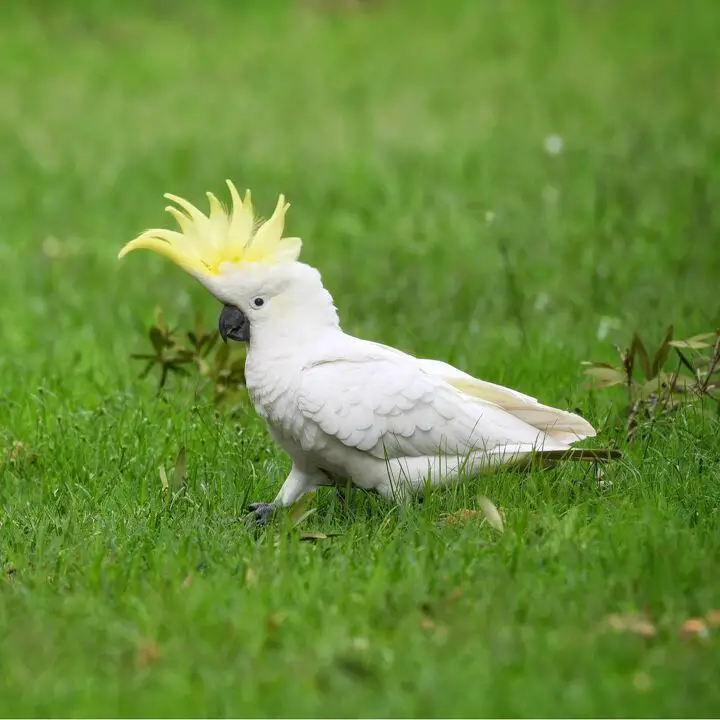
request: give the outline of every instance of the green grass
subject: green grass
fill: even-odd
[[[623,395],[582,391],[580,360],[609,358],[637,327],[655,341],[670,321],[681,336],[713,329],[720,316],[720,130],[720,9],[710,0],[677,5],[675,0],[382,2],[363,12],[323,12],[303,3],[157,2],[16,4],[4,10],[0,31],[0,339],[0,687],[0,715],[583,716],[709,716],[720,709],[718,638],[690,641],[678,637],[680,623],[720,605],[720,422],[690,409],[656,425],[641,441],[625,447],[619,415]],[[577,465],[521,477],[506,472],[399,510],[355,494],[344,509],[331,491],[319,492],[318,511],[301,528],[342,534],[312,545],[279,526],[257,535],[241,522],[247,500],[271,500],[289,467],[251,411],[229,419],[192,380],[174,380],[161,398],[128,355],[144,348],[143,333],[159,304],[171,322],[189,326],[198,308],[214,323],[219,305],[182,272],[149,253],[116,261],[118,248],[143,228],[165,222],[162,193],[171,191],[201,203],[206,190],[222,191],[225,177],[252,188],[256,204],[267,214],[281,191],[292,201],[288,228],[305,239],[304,259],[320,269],[348,331],[442,360],[567,408],[578,408],[627,452],[601,486]],[[480,491],[505,509],[507,530],[500,536],[485,523],[443,524],[442,513],[476,507]],[[602,630],[607,614],[646,611],[659,629],[654,639]],[[163,495],[158,466],[171,467],[180,448],[187,447],[188,485],[171,500]],[[564,139],[561,155],[547,155],[543,140],[553,133]],[[617,319],[609,338],[597,337],[604,316]],[[7,460],[18,440],[24,451]]]

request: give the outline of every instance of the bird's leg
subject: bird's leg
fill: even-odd
[[[256,502],[249,505],[248,508],[253,516],[257,525],[262,526],[268,523],[276,508],[273,503]]]
[[[257,525],[265,525],[277,509],[291,506],[305,494],[323,484],[325,476],[314,470],[310,471],[301,470],[295,464],[274,500],[270,503],[257,502],[250,505],[249,509],[254,516]]]

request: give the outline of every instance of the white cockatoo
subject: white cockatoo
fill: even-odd
[[[598,460],[616,456],[615,451],[571,449],[573,442],[596,435],[592,426],[579,415],[540,404],[534,397],[474,377],[442,361],[417,358],[396,349],[349,335],[342,330],[333,300],[316,269],[299,261],[301,239],[283,236],[285,214],[289,206],[281,194],[272,217],[262,224],[256,223],[249,190],[242,200],[233,184],[227,181],[233,203],[227,210],[212,193],[207,193],[210,209],[208,217],[185,199],[169,194],[164,196],[179,206],[167,208],[179,224],[179,230],[148,229],[121,249],[120,257],[140,247],[156,251],[185,269],[224,305],[218,321],[222,338],[248,343],[245,372],[248,394],[277,444],[289,455],[293,467],[272,503],[254,503],[250,508],[260,525],[278,508],[290,506],[306,493],[321,486],[348,482],[396,501],[422,487],[447,483],[503,465],[521,465],[538,456],[545,462],[565,458]]]

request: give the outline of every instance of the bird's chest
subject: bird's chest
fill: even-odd
[[[273,438],[295,461],[325,461],[326,443],[318,426],[303,415],[300,408],[300,398],[303,363],[294,358],[272,358],[254,357],[248,353],[245,373],[247,390],[256,411],[266,422]]]
[[[258,414],[272,427],[286,433],[297,414],[297,394],[300,376],[300,369],[290,356],[272,357],[249,353],[246,361],[245,376],[248,393]]]

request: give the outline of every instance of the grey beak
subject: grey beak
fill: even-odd
[[[241,310],[236,307],[225,304],[219,318],[218,326],[220,334],[225,343],[229,339],[241,342],[248,342],[250,338],[250,324],[248,318]]]

